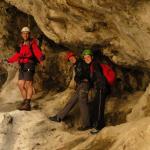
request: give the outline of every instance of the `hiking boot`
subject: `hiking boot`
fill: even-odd
[[[100,130],[95,128],[91,131],[90,132],[92,135],[97,134]]]
[[[17,108],[19,111],[25,104],[25,100],[27,99],[24,99],[22,103],[21,101],[21,103]]]
[[[56,115],[55,116],[51,116],[50,115],[49,120],[56,122],[61,122],[61,119]]]
[[[31,107],[30,102],[32,100],[26,100],[28,99],[24,100],[24,102],[22,102],[21,107],[20,105],[19,110],[23,111],[23,110],[27,111],[31,111]]]
[[[104,126],[105,125],[96,127],[91,131],[89,132],[94,135],[95,134],[97,134],[100,130],[104,128]]]
[[[92,126],[89,126],[85,127],[79,127],[78,130],[81,131],[85,131],[92,128],[90,127]]]

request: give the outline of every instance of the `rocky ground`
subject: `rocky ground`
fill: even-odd
[[[16,96],[16,88],[15,81],[16,76],[12,81],[3,86],[4,88],[1,93],[1,99],[2,99],[0,107],[0,144],[1,150],[44,150],[72,150],[86,149],[99,150],[125,150],[123,149],[132,150],[149,150],[150,147],[149,142],[149,138],[150,133],[149,128],[150,118],[146,116],[149,114],[148,98],[149,100],[149,87],[145,93],[141,92],[137,92],[131,95],[124,97],[124,99],[120,99],[115,97],[108,98],[106,106],[106,113],[107,126],[96,135],[91,135],[90,130],[83,132],[76,131],[78,126],[79,126],[80,122],[78,113],[76,114],[78,107],[71,112],[69,118],[65,122],[59,123],[52,122],[48,120],[48,116],[53,115],[63,107],[67,101],[74,91],[71,87],[62,92],[57,93],[53,92],[49,92],[47,95],[43,96],[43,93],[39,93],[35,95],[32,103],[33,110],[30,112],[20,111],[16,110],[17,105],[18,105],[21,98],[19,94]]]

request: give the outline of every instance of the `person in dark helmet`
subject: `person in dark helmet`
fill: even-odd
[[[30,38],[30,31],[29,27],[23,27],[21,31],[21,34],[23,41],[20,45],[19,48],[15,54],[11,57],[6,60],[8,63],[12,63],[17,62],[19,63],[19,73],[18,86],[20,90],[21,94],[23,98],[23,102],[21,104],[18,109],[21,110],[29,111],[31,110],[31,106],[30,104],[33,93],[33,79],[35,71],[36,62],[34,61],[38,61],[43,67],[43,62],[45,58],[44,54],[41,51],[37,44],[36,40]],[[2,63],[2,60],[1,61]]]
[[[95,96],[92,103],[90,103],[90,111],[91,121],[92,125],[95,129],[90,132],[93,134],[95,134],[96,133],[105,126],[104,116],[105,100],[109,92],[109,86],[107,81],[103,73],[102,69],[99,64],[99,62],[95,61],[93,58],[93,52],[90,50],[84,50],[82,56],[83,54],[83,59],[86,63],[87,62],[87,60],[90,65],[90,70],[91,74],[90,76],[93,87],[95,92]],[[91,66],[93,71],[92,73],[91,68]]]
[[[68,102],[63,109],[54,116],[48,118],[52,121],[60,122],[63,120],[76,104],[77,102],[79,103],[81,118],[82,122],[82,126],[78,128],[78,130],[83,131],[88,129],[91,128],[90,120],[89,116],[88,99],[88,93],[90,86],[90,77],[89,66],[81,60],[78,60],[73,52],[68,52],[67,55],[67,60],[71,62],[74,65],[75,75],[74,79],[77,85],[76,91],[74,95],[73,94],[71,98]]]

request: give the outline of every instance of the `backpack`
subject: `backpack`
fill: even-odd
[[[109,65],[100,63],[99,64],[102,69],[103,74],[105,77],[109,85],[112,86],[114,85],[116,78],[116,73],[115,72]],[[90,69],[90,71],[93,75],[94,69],[93,64],[91,64]]]

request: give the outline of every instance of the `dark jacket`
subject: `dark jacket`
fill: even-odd
[[[94,71],[91,75],[90,73],[91,81],[96,88],[104,88],[102,89],[107,88],[109,87],[108,81],[107,83],[107,80],[103,74],[102,68],[100,66],[100,62],[96,61],[93,61],[91,64],[93,68]]]
[[[75,76],[74,81],[75,79],[76,83],[80,83],[86,80],[90,83],[91,83],[90,72],[90,65],[87,64],[83,61],[79,59],[76,64],[75,67]]]

